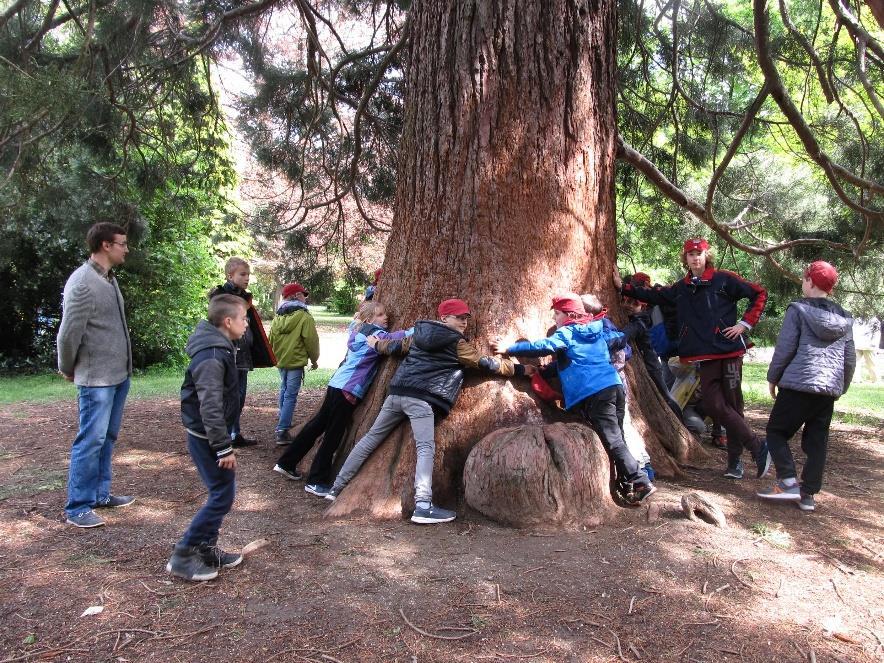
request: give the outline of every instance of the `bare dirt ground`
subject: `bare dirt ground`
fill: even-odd
[[[243,417],[246,432],[261,435],[265,443],[239,454],[239,494],[221,537],[229,549],[263,538],[270,542],[211,583],[193,584],[171,579],[163,570],[172,546],[203,499],[203,489],[185,451],[176,400],[130,401],[115,458],[115,492],[139,497],[133,506],[106,514],[107,527],[80,531],[62,524],[67,455],[76,427],[76,404],[0,408],[0,661],[483,661],[884,661],[882,459],[881,427],[834,424],[826,486],[815,514],[803,514],[792,505],[766,505],[753,496],[762,483],[749,478],[733,483],[720,478],[720,463],[689,469],[683,481],[663,483],[652,508],[624,513],[621,522],[587,531],[511,531],[467,512],[451,525],[418,527],[404,521],[330,520],[322,517],[327,504],[271,471],[278,450],[270,442],[275,413],[272,394],[252,397]],[[731,525],[723,530],[685,520],[678,505],[681,494],[699,491],[720,503]],[[322,394],[306,391],[298,403],[298,422]],[[752,411],[753,424],[761,431],[767,413]],[[90,606],[103,607],[99,615],[80,616]]]

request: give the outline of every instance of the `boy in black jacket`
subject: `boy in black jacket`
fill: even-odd
[[[188,450],[208,491],[207,502],[194,517],[186,533],[176,545],[166,568],[172,574],[189,580],[200,581],[211,580],[217,576],[219,567],[229,568],[237,566],[242,560],[242,555],[224,552],[216,545],[221,522],[232,506],[235,495],[235,477],[236,461],[228,429],[239,411],[239,383],[233,342],[242,337],[248,325],[247,306],[241,298],[227,293],[214,297],[209,304],[207,320],[200,321],[187,343],[186,352],[191,359],[181,390],[181,405],[182,421],[187,433]]]

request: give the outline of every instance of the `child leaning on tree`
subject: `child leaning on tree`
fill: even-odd
[[[632,490],[624,496],[634,504],[638,504],[655,492],[655,487],[626,445],[623,427],[625,408],[625,392],[616,368],[612,365],[608,342],[609,337],[623,339],[621,332],[606,328],[601,319],[597,320],[586,314],[579,294],[566,293],[553,298],[552,308],[557,329],[550,337],[534,341],[521,341],[503,348],[497,343],[494,348],[510,355],[525,356],[554,355],[567,410],[576,410],[596,431],[609,457],[614,464],[619,482],[631,484]]]
[[[439,320],[420,320],[414,324],[413,334],[404,338],[380,340],[371,335],[366,340],[380,354],[406,355],[388,385],[388,394],[372,427],[359,441],[349,454],[330,491],[324,497],[333,501],[352,479],[371,454],[406,416],[410,420],[417,452],[414,484],[416,506],[410,521],[420,524],[430,524],[448,522],[455,519],[457,513],[432,504],[432,477],[435,451],[434,432],[435,417],[445,417],[455,403],[463,386],[464,369],[479,369],[489,373],[505,376],[521,376],[534,374],[534,367],[521,365],[509,360],[483,355],[463,336],[471,315],[468,305],[460,298],[441,301],[437,309]]]
[[[775,399],[767,425],[767,441],[776,470],[778,481],[770,488],[757,493],[764,499],[796,501],[800,509],[811,512],[815,509],[814,495],[820,491],[825,464],[829,431],[835,401],[849,389],[856,365],[851,314],[829,299],[838,277],[836,269],[826,261],[815,261],[806,268],[802,283],[802,298],[791,303],[787,308],[767,374],[771,396]],[[807,457],[799,485],[793,455],[787,443],[803,425],[802,449]]]
[[[297,465],[314,445],[319,435],[324,437],[316,453],[308,475],[304,491],[322,498],[329,492],[333,457],[341,443],[352,419],[355,410],[371,385],[377,373],[378,364],[381,357],[369,343],[369,338],[399,340],[411,334],[412,330],[387,331],[389,313],[381,302],[369,301],[362,304],[359,314],[361,321],[348,335],[346,357],[329,382],[324,399],[318,411],[304,426],[272,469],[290,480],[298,480],[302,477],[297,471]]]
[[[225,552],[216,545],[223,517],[229,512],[234,500],[236,460],[228,430],[239,411],[240,396],[234,342],[243,336],[248,326],[246,301],[234,295],[222,294],[209,301],[207,320],[200,321],[187,342],[186,351],[190,359],[181,390],[181,414],[190,455],[208,492],[207,501],[194,517],[184,536],[176,545],[166,568],[173,575],[196,581],[210,580],[218,576],[218,568],[235,568],[242,560],[242,555]]]

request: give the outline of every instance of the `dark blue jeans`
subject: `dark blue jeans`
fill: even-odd
[[[129,390],[130,382],[128,378],[118,385],[106,387],[78,386],[79,431],[71,448],[67,503],[64,510],[70,518],[91,510],[97,502],[106,500],[110,495],[112,454],[121,424],[125,401]]]
[[[200,476],[208,491],[207,501],[194,517],[180,544],[194,546],[203,543],[214,544],[217,540],[223,518],[231,509],[236,492],[235,471],[223,469],[218,466],[218,458],[206,440],[187,433],[188,450]]]

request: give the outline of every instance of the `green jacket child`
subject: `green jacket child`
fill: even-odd
[[[279,418],[276,428],[277,444],[289,444],[292,439],[289,434],[300,388],[303,381],[304,369],[309,359],[313,369],[317,368],[319,353],[319,340],[314,320],[307,308],[306,302],[308,294],[304,287],[297,283],[288,283],[283,289],[284,300],[278,310],[270,329],[270,343],[276,358],[281,380],[279,400]]]

